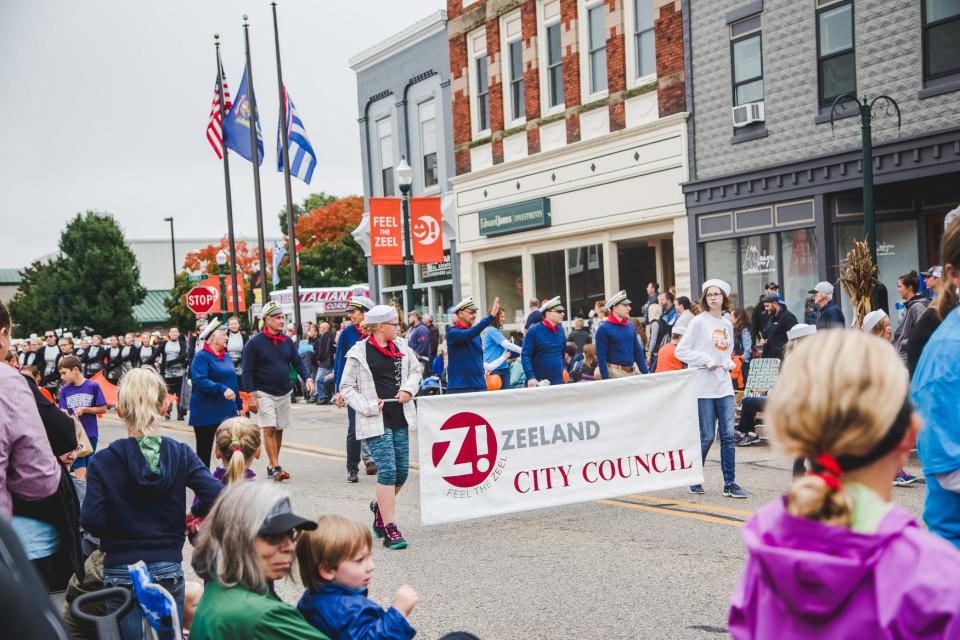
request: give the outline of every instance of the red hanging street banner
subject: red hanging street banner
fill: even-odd
[[[371,262],[376,265],[398,265],[403,264],[401,220],[401,202],[399,198],[369,198],[370,212]]]
[[[441,208],[441,201],[439,197],[415,197],[410,199],[410,214],[412,234],[413,254],[413,262],[421,264],[438,263],[443,261],[442,219]]]
[[[217,314],[221,313],[220,288],[220,282],[218,274],[217,276],[211,276],[200,282],[200,287],[204,287],[213,293],[214,297],[213,302],[207,313]],[[238,311],[233,308],[232,295],[233,289],[231,276],[228,268],[225,273],[224,282],[225,292],[227,304],[227,313],[236,314]],[[244,312],[247,307],[245,297],[245,283],[244,276],[241,270],[237,269],[238,296],[239,312]]]

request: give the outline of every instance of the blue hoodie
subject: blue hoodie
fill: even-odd
[[[326,583],[319,589],[310,588],[305,592],[298,603],[297,608],[309,623],[326,634],[333,640],[406,640],[414,637],[416,632],[402,614],[393,607],[385,610],[367,597],[368,589],[353,589],[334,583]]]
[[[186,487],[192,488],[200,502],[193,510],[195,515],[206,516],[222,487],[192,449],[187,445],[165,437],[161,441],[158,473],[151,472],[135,438],[129,437],[114,442],[90,458],[86,493],[81,510],[81,526],[100,540],[105,556],[105,566],[127,565],[141,560],[146,563],[161,562],[181,562],[185,531]]]

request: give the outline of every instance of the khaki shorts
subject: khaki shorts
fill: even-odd
[[[608,366],[608,373],[610,379],[614,379],[627,377],[631,377],[636,375],[636,371],[625,371],[619,368],[611,366]]]
[[[291,398],[290,394],[285,394],[281,396],[276,396],[260,391],[255,391],[259,406],[257,416],[258,423],[261,428],[269,427],[273,427],[279,430],[284,430],[290,424]]]

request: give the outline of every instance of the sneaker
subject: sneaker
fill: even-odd
[[[702,495],[706,493],[702,485],[697,485],[693,485],[689,487],[689,493],[697,495]]]
[[[744,434],[743,438],[737,443],[737,446],[749,446],[760,442],[760,438],[755,434],[757,433],[750,433]]]
[[[407,541],[401,535],[395,523],[389,523],[384,528],[384,547],[393,550],[405,549],[408,545]]]
[[[740,499],[746,499],[748,496],[746,492],[735,483],[724,484],[723,492],[723,496]]]
[[[285,471],[279,466],[272,468],[268,467],[267,474],[268,478],[278,482],[289,479],[290,477],[289,473]]]
[[[384,538],[385,535],[384,526],[377,502],[375,500],[370,502],[370,510],[374,513],[373,533],[378,538]]]
[[[901,469],[898,473],[893,482],[894,487],[895,485],[900,487],[907,486],[916,482],[919,478],[916,476],[910,474]]]
[[[346,481],[349,483],[359,483],[358,475],[358,471],[348,471]]]
[[[377,475],[377,468],[376,464],[372,461],[365,462],[365,470],[367,475]]]
[[[181,414],[180,413],[177,417],[177,421],[183,421],[185,420],[185,416]]]

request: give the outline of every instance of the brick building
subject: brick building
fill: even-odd
[[[447,9],[454,148],[456,176],[451,181],[455,198],[461,287],[485,306],[499,295],[506,311],[508,328],[522,323],[528,299],[562,295],[570,316],[587,314],[596,301],[623,287],[632,292],[635,300],[642,300],[644,286],[651,280],[689,290],[687,219],[680,184],[687,179],[686,105],[681,0],[448,0]]]
[[[889,290],[891,316],[896,323],[897,276],[938,263],[944,215],[960,201],[960,6],[935,0],[760,0],[754,1],[684,0],[687,88],[691,101],[690,182],[684,186],[690,229],[691,262],[694,282],[715,276],[730,280],[746,308],[756,304],[764,282],[777,281],[788,304],[799,317],[808,304],[807,291],[819,280],[837,281],[839,266],[855,240],[865,236],[863,223],[860,116],[856,108],[841,109],[832,128],[829,117],[834,98],[844,94],[874,97],[884,93],[898,102],[903,125],[879,103],[873,113],[873,148],[880,278]],[[846,318],[852,319],[847,301],[843,301]],[[744,118],[735,124],[734,111]]]

